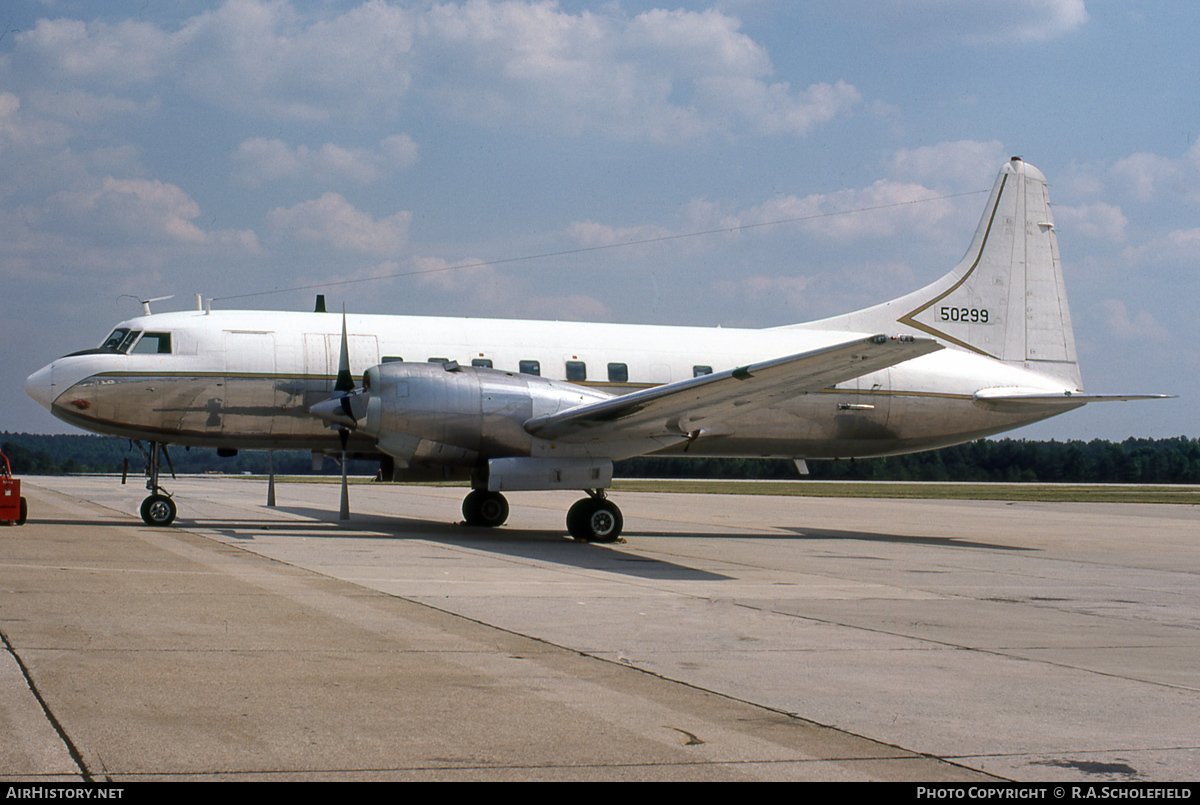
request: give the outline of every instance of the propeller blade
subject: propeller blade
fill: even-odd
[[[338,370],[333,392],[329,399],[314,404],[309,410],[337,431],[341,445],[341,498],[339,512],[339,521],[350,520],[347,459],[349,434],[357,427],[358,420],[365,416],[367,405],[366,391],[356,389],[350,366],[346,312],[343,305],[343,312]]]
[[[343,309],[343,315],[338,372],[334,388],[336,392],[349,393],[356,389],[350,367],[349,357],[347,327],[345,311]]]
[[[366,414],[367,406],[366,389],[356,388],[349,363],[346,319],[343,313],[339,367],[334,389],[329,399],[317,403],[310,407],[310,413],[322,419],[331,427],[356,429],[359,420]]]

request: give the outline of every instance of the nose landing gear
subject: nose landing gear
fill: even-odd
[[[175,476],[175,471],[165,444],[150,441],[150,450],[146,451],[139,442],[134,442],[146,459],[147,465],[146,473],[147,477],[146,488],[151,491],[151,495],[144,499],[140,507],[140,514],[144,522],[150,526],[169,526],[176,518],[177,508],[170,496],[158,483],[160,454],[165,457],[173,479]]]
[[[176,506],[170,497],[156,493],[145,498],[140,507],[140,513],[143,520],[148,526],[168,526],[174,521],[177,511]]]

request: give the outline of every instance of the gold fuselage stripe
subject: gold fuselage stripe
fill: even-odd
[[[998,359],[996,356],[929,325],[916,321],[913,317],[928,309],[957,290],[971,275],[978,266],[987,243],[990,233],[1007,181],[1007,174],[1001,178],[1001,185],[975,260],[962,278],[943,293],[899,318],[899,322],[946,340],[959,346],[990,358]]]

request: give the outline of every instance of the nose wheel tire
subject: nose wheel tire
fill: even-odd
[[[465,498],[462,508],[464,518],[467,525],[486,527],[496,527],[502,525],[506,520],[509,514],[509,506],[507,501],[501,493],[482,490],[474,490]]]
[[[577,540],[600,543],[611,543],[617,541],[623,528],[623,517],[618,507],[609,500],[588,497],[575,503],[568,511],[566,520],[568,532]]]
[[[154,494],[146,498],[141,504],[140,513],[143,520],[148,526],[169,526],[174,520],[177,513],[176,506],[170,497],[160,494]]]

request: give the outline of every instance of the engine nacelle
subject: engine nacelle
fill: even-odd
[[[531,375],[454,364],[398,363],[376,365],[366,372],[364,382],[369,398],[366,415],[357,429],[377,439],[380,449],[405,462],[419,454],[432,458],[430,442],[444,452],[466,457],[471,453],[488,457],[529,456],[533,438],[522,427],[527,420],[613,396],[602,391]]]
[[[567,489],[597,489],[610,487],[612,483],[613,465],[611,460],[604,458],[580,458],[560,456],[552,458],[494,458],[487,461],[487,488],[492,491]]]

